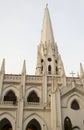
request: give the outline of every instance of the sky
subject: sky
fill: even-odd
[[[37,59],[37,46],[39,45],[41,38],[41,33],[43,21],[44,11],[47,3],[49,5],[48,6],[50,14],[52,26],[55,40],[57,43],[59,52],[62,58],[63,64],[64,64],[65,72],[67,76],[73,71],[76,76],[79,72],[80,68],[80,64],[81,62],[84,68],[84,0],[0,0],[0,66],[1,66],[3,58],[5,58],[5,71],[6,73],[15,74],[20,74],[22,70],[23,62],[25,59],[26,61],[26,66],[27,74],[35,74],[36,65]]]

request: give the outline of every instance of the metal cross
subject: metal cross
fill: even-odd
[[[72,79],[74,77],[75,73],[73,71],[70,73],[72,75]]]

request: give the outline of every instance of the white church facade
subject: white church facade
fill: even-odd
[[[0,72],[0,130],[73,130],[71,129],[78,130],[84,130],[84,73],[83,68],[81,63],[80,66],[80,73],[78,77],[68,77],[66,76],[61,56],[58,51],[57,43],[55,41],[52,28],[49,12],[48,7],[46,6],[44,14],[43,25],[42,27],[41,38],[40,44],[38,45],[37,56],[37,60],[35,73],[34,75],[30,75],[26,74],[26,64],[24,60],[22,71],[22,73],[18,75],[19,74],[5,74],[5,60],[3,60]]]

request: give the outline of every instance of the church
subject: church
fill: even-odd
[[[60,53],[59,54],[57,43],[55,42],[51,21],[48,6],[46,5],[44,13],[43,24],[42,26],[41,39],[37,49],[37,60],[35,73],[34,75],[30,75],[26,73],[26,63],[24,59],[24,61],[21,74],[6,74],[5,71],[5,62],[4,58],[3,60],[0,71],[0,130],[84,130],[84,73],[83,68],[81,62],[80,65],[80,75],[75,77],[73,73],[71,77],[66,76],[62,59]]]

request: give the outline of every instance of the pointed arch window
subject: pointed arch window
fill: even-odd
[[[79,103],[75,100],[73,100],[71,104],[71,108],[75,110],[79,110],[80,108]]]
[[[26,129],[27,130],[41,130],[41,126],[39,122],[35,119],[33,119],[27,124]]]
[[[39,97],[37,95],[35,91],[31,91],[33,92],[30,92],[29,96],[27,98],[27,102],[39,102]]]
[[[13,104],[15,104],[17,100],[17,97],[16,97],[14,92],[11,90],[10,89],[4,97],[4,101],[13,101]]]
[[[64,120],[64,130],[80,130],[79,126],[73,126],[70,118],[67,116]]]
[[[72,124],[70,118],[67,116],[64,121],[64,130],[72,130]]]
[[[55,61],[56,65],[58,62],[56,59]]]
[[[8,119],[4,118],[5,119],[0,120],[0,130],[13,130],[12,127],[11,123]]]
[[[41,67],[41,73],[43,73],[43,64]]]
[[[51,65],[49,65],[48,68],[48,74],[51,74]]]
[[[41,59],[41,63],[45,62],[43,61],[45,60]]]
[[[58,67],[56,65],[56,74],[58,74]]]

